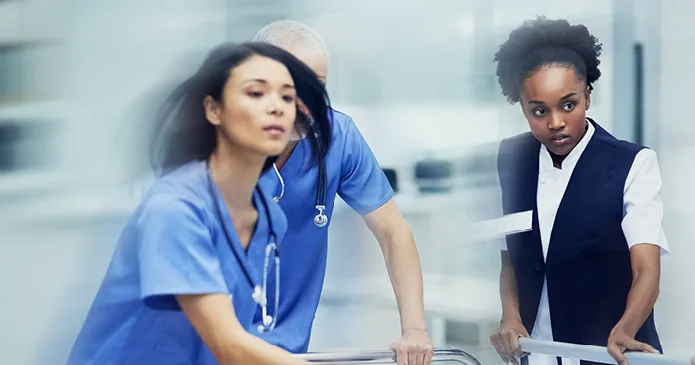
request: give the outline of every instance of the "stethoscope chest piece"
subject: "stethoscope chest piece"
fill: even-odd
[[[324,213],[326,208],[324,207],[326,206],[318,205],[316,207],[317,211],[318,209],[318,214],[314,217],[314,222],[317,227],[324,227],[326,226],[328,222],[328,218],[326,214]]]
[[[319,175],[317,183],[316,198],[316,202],[315,207],[318,212],[314,218],[314,224],[320,228],[327,226],[328,222],[328,217],[326,214],[327,179],[326,165],[324,160],[321,158],[319,165]],[[280,186],[280,194],[272,198],[276,203],[280,201],[284,195],[285,191],[285,183],[279,170],[275,164],[273,164],[274,171],[279,180]]]

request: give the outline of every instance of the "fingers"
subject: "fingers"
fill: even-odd
[[[642,351],[649,353],[656,354],[661,354],[661,352],[653,347],[645,343],[643,346]]]
[[[407,365],[430,365],[433,353],[434,347],[431,345],[423,346],[417,345],[419,346],[406,346],[405,351],[407,354]]]
[[[624,356],[623,354],[624,348],[622,348],[617,344],[613,343],[608,345],[607,349],[610,356],[614,358],[618,364],[619,365],[628,365],[627,360]]]
[[[519,335],[509,338],[513,354],[517,357],[519,358],[523,356],[523,351],[522,353],[519,341]]]
[[[506,364],[520,365],[515,355],[514,350],[515,347],[514,342],[518,348],[518,335],[515,331],[511,330],[503,330],[497,332],[491,336],[491,341],[496,350],[502,359]]]
[[[635,343],[631,343],[628,347],[629,350],[638,351],[655,354],[660,354],[660,351],[659,351],[650,345],[649,344],[636,341],[633,342]]]
[[[409,365],[408,360],[408,355],[406,351],[404,350],[402,346],[398,346],[396,349],[396,361],[397,365]]]
[[[423,364],[426,365],[431,365],[433,356],[433,348],[431,349],[425,353]],[[692,364],[695,365],[695,363]]]
[[[415,351],[412,351],[415,349],[409,349],[408,351],[407,349],[408,356],[408,360],[407,364],[410,365],[422,365],[422,361],[421,363],[422,358],[417,356],[419,354]]]
[[[498,338],[498,334],[496,333],[490,336],[490,340],[493,346],[500,357],[505,364],[507,364],[508,363],[502,346],[501,347],[501,343]]]
[[[515,365],[519,365],[519,359],[522,355],[520,346],[519,341],[520,334],[516,331],[510,331],[505,334],[505,346],[508,350],[508,357],[511,357],[510,362]]]

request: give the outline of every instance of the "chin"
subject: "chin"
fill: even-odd
[[[569,154],[574,148],[577,144],[571,144],[569,145],[560,147],[554,146],[552,147],[554,148],[548,148],[550,151],[557,155],[561,156],[565,156]]]
[[[277,156],[281,154],[286,148],[288,144],[289,141],[280,142],[278,141],[274,141],[271,143],[269,143],[262,149],[264,154],[268,156]]]

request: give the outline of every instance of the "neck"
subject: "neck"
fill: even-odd
[[[217,186],[229,207],[235,209],[245,209],[252,205],[252,197],[265,161],[267,157],[224,143],[218,143],[217,147],[210,157],[210,167],[213,180]]]
[[[289,159],[293,152],[299,141],[290,141],[285,149],[278,157],[276,161],[276,165],[279,171]]]

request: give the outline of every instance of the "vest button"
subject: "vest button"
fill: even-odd
[[[543,265],[544,267],[543,263],[539,263],[541,262],[535,264],[535,271],[537,272],[541,272],[543,269]]]

